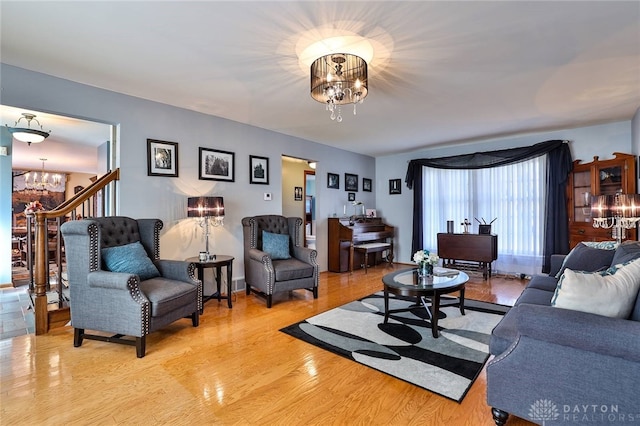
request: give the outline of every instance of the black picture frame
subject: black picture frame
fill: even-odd
[[[199,180],[208,180],[234,182],[235,180],[235,153],[232,152],[199,147]]]
[[[401,179],[390,179],[389,182],[389,194],[401,194]]]
[[[249,159],[250,165],[250,184],[262,184],[269,185],[269,157],[263,157],[250,155]]]
[[[345,191],[354,192],[358,192],[358,183],[359,179],[358,175],[355,174],[345,173]]]
[[[339,175],[335,173],[327,173],[327,188],[335,189],[339,189]]]
[[[366,192],[372,192],[372,180],[368,178],[363,178],[363,191]]]
[[[178,143],[151,139],[147,139],[147,144],[148,176],[178,177]]]
[[[303,188],[301,187],[294,187],[294,200],[297,201],[302,201],[302,196]]]
[[[348,195],[348,201],[350,202],[355,201],[356,197],[356,194],[353,192],[349,192]]]

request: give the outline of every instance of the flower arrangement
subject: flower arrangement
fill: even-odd
[[[42,211],[45,210],[43,206],[40,201],[36,200],[26,204],[24,212],[26,214],[32,214],[38,211]]]
[[[435,253],[431,253],[427,250],[418,250],[413,256],[413,261],[419,265],[424,263],[430,265],[436,265],[439,261],[439,256]]]

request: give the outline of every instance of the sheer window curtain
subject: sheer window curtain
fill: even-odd
[[[472,222],[471,232],[477,233],[478,225],[476,218],[487,223],[496,218],[492,225],[492,233],[498,235],[499,255],[493,269],[503,273],[510,273],[531,275],[541,270],[543,260],[543,256],[547,163],[544,155],[532,159],[505,166],[482,169],[462,170],[452,170],[423,167],[422,176],[424,219],[422,236],[425,248],[436,252],[437,246],[437,232],[446,232],[446,220],[454,220],[455,232],[462,232],[461,224],[465,218]]]

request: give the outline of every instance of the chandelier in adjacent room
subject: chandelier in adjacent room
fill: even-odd
[[[25,186],[27,190],[38,191],[42,191],[52,189],[57,187],[61,185],[62,180],[62,176],[59,174],[50,174],[45,172],[44,165],[47,158],[39,158],[42,162],[42,170],[40,174],[37,172],[29,172],[24,175]]]
[[[342,122],[341,106],[353,104],[353,113],[356,114],[356,105],[362,103],[368,92],[368,77],[367,62],[359,56],[346,53],[332,53],[316,59],[311,65],[311,96],[317,101],[325,104],[332,120]]]

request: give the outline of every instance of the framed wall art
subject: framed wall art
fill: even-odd
[[[250,155],[250,184],[269,184],[269,158]]]
[[[295,187],[294,190],[294,200],[297,201],[302,201],[302,194],[303,188],[301,187]]]
[[[151,139],[147,139],[147,146],[148,176],[178,177],[178,143]]]
[[[334,173],[327,173],[327,187],[333,189],[339,189],[339,175]]]
[[[401,194],[401,179],[390,179],[389,182],[389,194]]]
[[[199,180],[205,180],[226,181],[231,182],[235,182],[235,154],[232,152],[210,149],[201,147],[199,149]]]
[[[363,191],[366,192],[372,192],[372,180],[368,178],[363,178]]]
[[[349,193],[348,194],[348,201],[352,202],[355,201],[356,195],[355,193],[351,192]]]
[[[358,190],[358,175],[353,174],[345,173],[345,191],[357,192]]]

